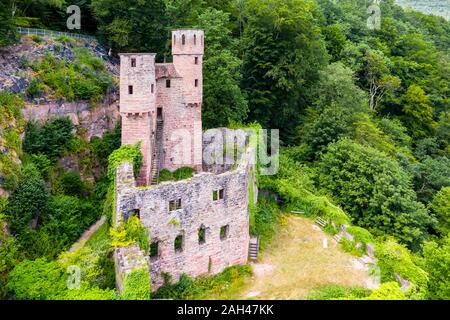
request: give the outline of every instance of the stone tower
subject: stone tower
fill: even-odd
[[[140,185],[148,185],[150,181],[150,172],[152,163],[153,131],[156,108],[155,77],[155,54],[151,53],[147,53],[137,54],[120,54],[120,112],[122,120],[122,145],[126,144],[133,145],[140,141],[143,155],[143,163],[140,174],[136,182]]]
[[[204,48],[204,35],[202,30],[185,29],[172,31],[172,45],[173,63],[155,63],[155,53],[133,53],[120,55],[120,111],[122,119],[122,144],[128,144],[133,145],[140,141],[143,155],[143,165],[137,181],[138,185],[146,185],[157,182],[157,176],[159,171],[164,168],[171,170],[186,166],[195,168],[197,172],[202,171],[202,130],[201,113],[203,90],[202,68]]]
[[[175,79],[172,94],[172,103],[166,105],[166,109],[164,123],[164,135],[165,153],[163,162],[165,168],[171,169],[175,169],[182,166],[189,166],[193,167],[198,171],[202,171],[202,135],[201,112],[203,92],[203,78],[202,74],[204,47],[204,34],[202,30],[194,29],[181,29],[172,31],[172,44],[173,66],[179,78]],[[182,136],[184,139],[184,143],[179,143]],[[185,150],[179,150],[184,146]],[[181,98],[177,100],[177,95]],[[182,151],[183,156],[179,155]]]

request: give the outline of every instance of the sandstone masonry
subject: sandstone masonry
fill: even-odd
[[[202,63],[204,47],[203,30],[173,30],[172,35],[173,63],[155,63],[155,54],[146,53],[134,54],[121,54],[120,103],[120,114],[122,118],[122,144],[140,144],[143,155],[143,165],[138,177],[134,177],[132,164],[127,162],[121,164],[116,171],[116,211],[114,225],[118,225],[122,219],[126,221],[132,215],[138,215],[143,226],[149,230],[151,251],[147,254],[135,247],[117,248],[115,252],[117,286],[120,292],[124,274],[143,267],[146,260],[151,277],[153,291],[162,285],[167,273],[175,283],[183,273],[193,277],[208,274],[217,274],[229,266],[247,263],[249,244],[249,201],[257,201],[256,197],[249,199],[249,183],[253,184],[254,195],[257,195],[254,171],[254,150],[250,148],[238,156],[236,165],[203,163],[203,152],[214,140],[213,135],[203,134],[201,125],[202,85]],[[156,185],[151,184],[159,170],[165,168],[171,170],[185,166],[193,167],[196,172],[192,178],[176,182],[166,182]],[[231,130],[221,129],[214,132],[221,131],[234,134]]]

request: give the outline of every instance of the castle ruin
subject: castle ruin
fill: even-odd
[[[229,266],[247,263],[249,247],[249,201],[256,201],[256,197],[249,200],[249,186],[257,190],[254,174],[253,151],[249,148],[239,156],[238,165],[230,166],[205,164],[203,160],[203,151],[215,138],[202,133],[201,114],[203,92],[202,69],[204,46],[204,35],[202,30],[172,30],[172,45],[173,63],[155,63],[155,53],[129,53],[120,55],[120,112],[122,120],[122,144],[134,145],[139,142],[143,156],[143,164],[138,177],[134,177],[132,165],[126,162],[120,165],[116,174],[116,201],[115,226],[122,218],[125,222],[131,215],[137,215],[143,226],[150,231],[150,252],[146,254],[135,246],[115,248],[115,256],[117,287],[121,290],[123,276],[135,268],[149,267],[152,291],[163,285],[166,273],[176,282],[183,273],[193,277],[208,274],[217,274]],[[158,172],[163,169],[173,170],[185,166],[195,169],[194,177],[184,180],[158,183]],[[230,132],[229,128],[217,131]]]

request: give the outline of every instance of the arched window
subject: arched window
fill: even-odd
[[[194,45],[196,45],[197,39],[196,35],[194,33]]]
[[[182,45],[185,45],[185,36],[183,33],[182,38]]]

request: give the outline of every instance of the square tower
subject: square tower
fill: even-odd
[[[155,58],[156,54],[150,53],[134,53],[132,54],[120,54],[120,112],[122,120],[122,145],[126,144],[133,145],[140,142],[143,156],[143,164],[137,182],[140,185],[148,185],[150,181],[150,174],[152,158],[153,133],[155,109],[156,96],[155,89],[156,85],[155,78]]]

